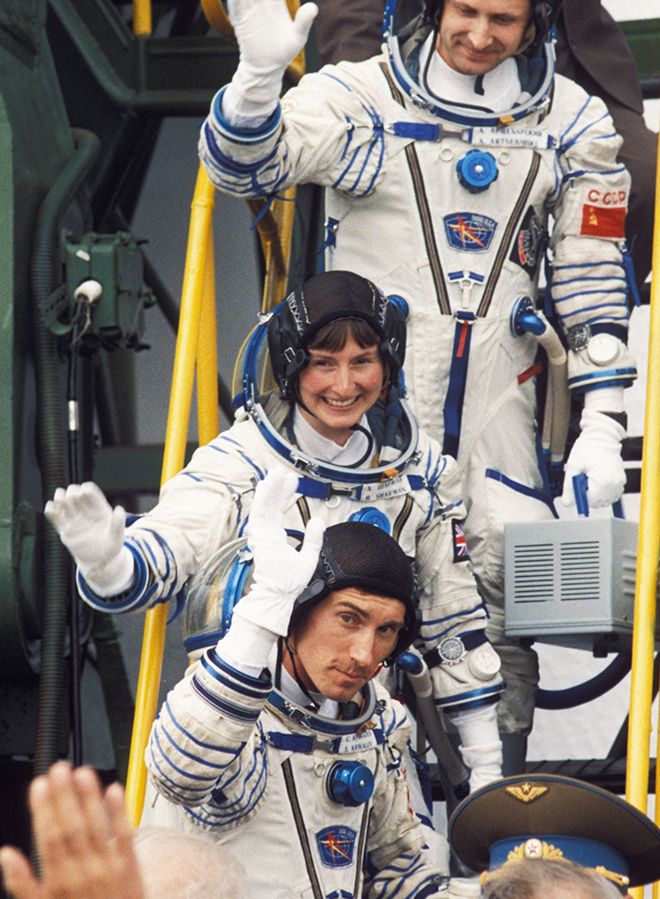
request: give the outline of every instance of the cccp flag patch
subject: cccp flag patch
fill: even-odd
[[[602,206],[586,203],[582,206],[582,218],[580,232],[580,236],[589,236],[613,239],[623,239],[626,213],[626,206]]]

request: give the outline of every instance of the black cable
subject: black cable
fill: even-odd
[[[81,689],[82,670],[81,633],[79,599],[75,584],[71,579],[69,590],[69,628],[71,684],[70,688],[72,759],[74,766],[81,766],[83,751]],[[85,328],[83,303],[79,303],[75,316],[71,342],[68,349],[67,382],[66,400],[68,417],[67,440],[69,482],[75,484],[80,482],[79,449],[79,400],[78,379],[79,343]]]

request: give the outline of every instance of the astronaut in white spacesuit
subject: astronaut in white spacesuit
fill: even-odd
[[[351,520],[365,521],[390,533],[416,565],[419,579],[421,624],[418,644],[431,671],[435,701],[459,730],[462,758],[470,769],[471,789],[493,780],[501,774],[501,750],[496,721],[496,703],[503,688],[498,657],[485,636],[486,611],[477,590],[462,525],[464,513],[457,463],[419,431],[405,401],[402,373],[406,344],[405,312],[400,297],[387,298],[368,280],[349,272],[332,271],[307,280],[257,326],[246,346],[237,398],[237,420],[231,428],[195,452],[189,464],[162,488],[157,506],[125,528],[125,510],[111,508],[96,485],[90,483],[59,489],[44,511],[78,564],[77,580],[81,598],[99,610],[115,612],[143,609],[172,599],[183,604],[190,579],[244,535],[256,483],[278,462],[298,474],[297,494],[286,514],[288,528],[299,532],[312,513],[330,524]],[[186,626],[186,646],[191,655],[215,644],[222,632],[222,620],[218,626]],[[274,378],[280,390],[261,390]]]
[[[628,315],[624,227],[629,188],[629,173],[616,160],[620,142],[604,104],[555,72],[551,31],[561,0],[425,0],[420,15],[400,29],[396,0],[387,2],[383,54],[359,63],[339,63],[306,76],[279,101],[284,68],[304,44],[316,11],[313,3],[303,4],[292,22],[283,0],[229,0],[228,7],[240,48],[240,61],[232,81],[217,93],[200,135],[200,157],[217,188],[237,195],[271,197],[292,183],[314,182],[326,187],[326,265],[374,277],[385,291],[411,297],[406,375],[412,404],[421,425],[459,460],[464,480],[467,536],[480,590],[490,603],[489,635],[501,655],[507,688],[498,708],[501,733],[519,753],[509,770],[519,770],[532,718],[538,676],[536,654],[506,640],[503,629],[503,532],[506,521],[539,521],[554,516],[553,495],[537,425],[537,384],[545,368],[535,338],[519,325],[517,310],[535,304],[540,270],[548,245],[552,264],[544,311],[563,333],[568,354],[568,387],[584,396],[581,430],[566,463],[562,501],[571,505],[573,476],[586,474],[590,507],[608,506],[620,497],[626,479],[620,449],[627,430],[622,391],[636,378],[635,363],[627,347]]]
[[[414,638],[417,622],[414,574],[409,560],[389,534],[357,520],[329,527],[315,516],[307,522],[300,552],[292,546],[285,530],[288,508],[295,497],[298,482],[293,471],[276,466],[258,486],[246,532],[255,567],[251,586],[234,607],[229,628],[217,645],[209,648],[168,696],[153,727],[146,756],[151,782],[159,791],[153,808],[160,821],[178,829],[207,831],[230,849],[246,870],[249,894],[256,897],[430,896],[445,888],[446,876],[427,862],[420,826],[411,811],[400,759],[408,731],[404,709],[370,678],[383,662],[392,661]]]
[[[358,520],[330,526],[314,516],[307,523],[300,552],[291,545],[284,525],[298,485],[295,473],[276,465],[258,486],[246,532],[255,567],[251,588],[235,605],[227,634],[186,672],[186,677],[170,692],[153,727],[146,755],[151,784],[159,791],[151,811],[161,823],[179,830],[202,830],[217,838],[245,867],[249,894],[260,899],[420,896],[446,895],[446,874],[429,863],[421,827],[411,810],[401,756],[409,730],[403,708],[370,678],[381,665],[392,661],[413,640],[417,625],[414,573],[408,557],[388,534]]]

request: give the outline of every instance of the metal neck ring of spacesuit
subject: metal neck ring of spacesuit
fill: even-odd
[[[446,122],[471,128],[480,127],[500,127],[516,123],[533,113],[546,114],[550,104],[555,72],[555,53],[553,28],[546,34],[540,46],[533,41],[529,52],[534,54],[533,66],[544,65],[543,75],[528,98],[508,110],[495,113],[490,111],[474,109],[448,103],[430,94],[411,74],[405,63],[397,31],[396,16],[398,0],[387,0],[384,14],[382,40],[386,46],[391,67],[399,86],[412,102]]]
[[[262,317],[249,338],[245,349],[240,393],[234,398],[234,407],[243,407],[255,422],[262,436],[277,454],[301,471],[309,471],[313,476],[344,484],[358,485],[379,483],[400,474],[416,457],[418,441],[418,429],[416,421],[403,395],[398,399],[401,409],[401,422],[406,438],[406,444],[397,458],[384,464],[371,468],[357,469],[325,462],[307,454],[289,442],[271,423],[260,399],[258,363],[262,347],[267,338],[269,319],[283,308],[284,300],[268,314]]]

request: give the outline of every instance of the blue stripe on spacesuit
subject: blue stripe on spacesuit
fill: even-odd
[[[624,311],[624,314],[619,317],[611,314],[606,317],[613,321],[628,321],[628,314],[627,316],[628,309],[626,302],[615,303],[610,301],[605,303],[598,304],[568,313],[559,313],[560,318],[564,321],[577,315],[585,315],[586,313],[593,312],[604,309],[613,309],[620,306]],[[597,316],[595,320],[600,320],[602,316]]]
[[[224,136],[229,140],[236,143],[257,143],[265,141],[277,131],[281,120],[281,107],[278,103],[269,118],[262,124],[255,128],[242,128],[231,124],[222,112],[222,98],[228,85],[224,85],[214,96],[211,105],[211,114],[215,123]]]
[[[156,531],[150,528],[142,528],[145,532],[150,533],[155,540],[162,553],[165,567],[164,573],[161,579],[167,580],[171,573],[174,580],[170,587],[168,598],[171,594],[178,577],[178,568],[175,556],[167,541]],[[157,565],[149,544],[146,544],[152,557],[156,566],[157,571],[161,571]]]
[[[223,700],[216,696],[199,682],[193,674],[191,685],[198,694],[212,706],[222,712],[227,716],[235,720],[251,724],[257,721],[261,713],[261,707],[255,710],[250,708],[242,707],[227,701]]]
[[[169,699],[166,699],[159,716],[162,720],[163,711],[166,711],[170,721],[175,728],[188,740],[205,749],[211,749],[218,752],[235,755],[239,754],[245,745],[244,741],[237,747],[226,747],[200,740],[192,734],[180,724],[172,712]],[[161,721],[161,725],[165,728],[165,722]]]
[[[567,182],[586,175],[596,175],[598,176],[618,174],[626,170],[624,166],[619,166],[612,169],[603,170],[601,169],[580,169],[572,170],[562,176],[562,184]]]
[[[577,297],[592,295],[608,295],[612,294],[625,296],[625,291],[618,287],[613,287],[611,288],[589,289],[577,290],[577,291],[554,298],[555,305]],[[581,309],[571,314],[576,314],[585,310]],[[582,279],[574,279],[578,281]]]
[[[222,674],[222,672],[215,670],[209,665],[205,657],[202,657],[201,664],[205,671],[219,683],[244,696],[265,702],[268,691],[264,693],[263,691],[257,692],[247,686],[241,685],[229,677]]]
[[[245,679],[239,680],[231,675],[229,671],[223,671],[213,664],[214,659],[208,660],[207,655],[215,654],[215,661],[219,658],[212,648],[200,660],[201,666],[213,679],[246,697],[250,697],[258,701],[265,702],[269,693],[270,687],[262,688],[254,686],[255,682],[250,678],[246,683]],[[193,677],[197,677],[196,673]]]
[[[467,611],[452,614],[430,622],[423,622],[420,628],[420,636],[425,643],[430,643],[438,641],[447,635],[456,631],[457,627],[463,627],[464,623],[463,619],[477,612],[481,609],[484,613],[483,621],[486,617],[486,608],[482,602],[472,609]],[[444,622],[452,622],[441,630],[429,634],[428,629],[431,625],[443,623]]]
[[[258,172],[271,160],[276,158],[277,154],[277,148],[273,148],[269,153],[257,160],[247,163],[243,163],[225,155],[218,146],[212,130],[208,122],[204,126],[204,136],[213,161],[218,167],[220,171],[231,175],[242,176],[250,176]]]
[[[425,899],[438,894],[439,887],[446,882],[447,878],[436,874],[425,878],[422,882],[410,888],[408,880],[419,868],[424,866],[424,861],[420,852],[412,855],[406,853],[401,855],[393,862],[378,871],[378,875],[369,881],[368,889],[364,892],[371,897],[386,897],[388,899]],[[396,882],[396,888],[392,888]]]
[[[149,582],[149,575],[145,561],[136,548],[128,540],[123,542],[132,554],[135,563],[133,584],[125,593],[124,598],[118,601],[115,597],[101,597],[96,594],[87,583],[79,569],[76,569],[76,584],[78,589],[88,603],[94,608],[107,612],[116,613],[140,608],[147,603],[154,589],[145,590]]]
[[[219,441],[225,441],[234,445],[237,449],[238,454],[255,472],[260,480],[264,480],[266,472],[259,467],[247,454],[238,442],[230,438],[220,436]],[[224,454],[228,454],[228,451],[212,443],[208,444],[208,446],[215,451]]]
[[[209,784],[217,783],[217,774],[211,772],[208,776],[204,776],[196,772],[192,775],[187,768],[180,767],[172,761],[170,755],[166,752],[160,739],[159,728],[154,728],[153,733],[153,737],[161,757],[173,771],[180,775],[185,779],[189,779],[195,782],[202,781]],[[183,789],[190,793],[199,793],[204,794],[209,791],[207,786],[192,788],[183,787],[181,784],[175,784],[179,789]],[[152,749],[152,757],[160,773],[163,772],[162,764],[157,763]],[[177,754],[183,754],[177,745],[173,744],[175,750]]]
[[[240,797],[226,806],[220,804],[217,797],[223,795],[222,787],[218,787],[214,792],[214,798],[207,802],[199,804],[193,807],[185,806],[186,813],[194,820],[214,828],[227,827],[235,821],[247,816],[260,801],[266,788],[267,780],[267,767],[263,762],[259,771],[259,775],[246,798],[244,789]],[[248,785],[249,775],[244,782],[244,787]]]
[[[360,195],[366,195],[371,192],[381,169],[384,155],[384,138],[382,121],[373,109],[361,104],[364,110],[371,120],[373,127],[373,135],[371,140],[366,146],[366,151],[360,167],[350,188],[342,185],[343,180],[351,171],[361,152],[365,151],[365,146],[360,146],[355,149],[350,159],[339,176],[331,186],[335,189],[340,189],[348,193],[356,193],[365,170],[375,148],[379,148],[379,158],[374,172],[366,188],[360,191]]]
[[[569,378],[568,383],[570,388],[574,389],[578,388],[586,390],[601,388],[608,386],[621,386],[621,382],[625,384],[630,383],[636,378],[637,374],[636,368],[626,368],[622,369],[615,369],[600,371]]]
[[[354,132],[354,128],[349,117],[345,115],[344,119],[347,125],[346,134],[346,140],[344,148],[340,156],[340,161],[344,159],[348,152],[353,139]]]
[[[559,139],[560,145],[563,145],[564,138],[569,134],[579,120],[591,101],[591,96],[589,96],[583,103],[581,107],[577,112],[573,120],[568,125],[560,135]],[[604,118],[604,114],[600,119]]]
[[[207,654],[209,661],[227,674],[235,678],[237,682],[245,684],[255,689],[255,696],[261,697],[269,694],[271,687],[271,680],[270,673],[267,671],[265,676],[256,678],[251,676],[240,670],[235,668],[227,662],[216,652],[215,648],[210,648]]]
[[[498,695],[505,689],[505,682],[501,680],[494,685],[481,688],[458,695],[454,695],[443,699],[434,697],[434,704],[440,708],[447,708],[453,711],[460,711],[464,709],[473,709],[478,704],[489,704],[497,699]]]
[[[592,263],[588,262],[584,263],[568,263],[557,265],[553,265],[553,272],[561,271],[569,269],[593,269],[604,266],[610,268],[622,268],[621,264],[614,261],[600,261]],[[604,275],[603,278],[607,278],[610,276]]]
[[[161,731],[166,740],[178,754],[187,758],[201,766],[217,771],[222,771],[226,769],[240,752],[244,744],[234,750],[230,754],[230,758],[221,763],[213,763],[205,756],[201,756],[183,749],[182,747],[169,732],[167,728],[163,727]],[[180,729],[186,739],[192,739],[192,735],[183,729]],[[205,744],[205,749],[211,749],[213,752],[220,751],[210,744]],[[219,776],[216,773],[215,777]]]
[[[474,313],[464,312],[457,312],[455,316],[457,320],[456,325],[449,378],[449,382],[444,407],[444,429],[443,452],[457,458],[460,436],[461,422],[467,375],[471,338],[471,324],[475,318]]]
[[[626,279],[624,275],[618,275],[614,274],[610,275],[583,275],[581,274],[574,277],[563,280],[559,280],[553,279],[552,286],[555,287],[570,284],[595,281],[601,283],[604,281],[620,281],[626,284]],[[562,297],[564,300],[566,297]]]
[[[199,477],[195,475],[188,471],[185,471],[185,470],[180,473],[182,477],[186,477],[198,483],[202,483],[203,482],[202,478]]]
[[[514,491],[538,500],[548,506],[555,518],[557,516],[552,500],[547,496],[538,490],[527,486],[513,480],[497,470],[488,468],[485,472],[485,477],[501,483]]]
[[[237,820],[243,818],[252,811],[261,799],[266,789],[268,777],[268,770],[262,746],[256,746],[253,751],[251,768],[242,775],[243,781],[241,794],[230,802],[221,803],[218,798],[226,789],[231,781],[219,785],[214,792],[214,798],[203,806],[204,812],[195,812],[189,809],[189,814],[198,820],[216,827],[225,827]]]

